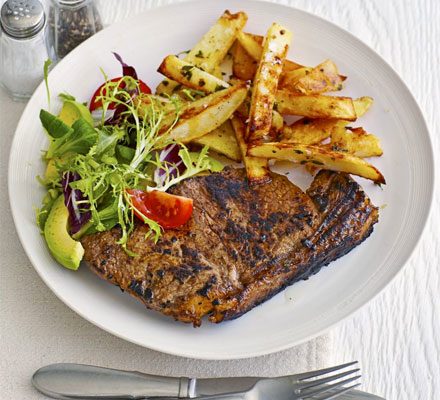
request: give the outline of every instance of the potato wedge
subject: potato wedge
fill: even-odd
[[[239,32],[237,36],[238,41],[245,50],[255,61],[260,62],[261,56],[263,52],[263,46],[264,38],[261,36],[251,34],[242,32]],[[303,67],[302,65],[289,60],[284,60],[283,65],[283,73],[297,69]]]
[[[339,97],[320,95],[301,95],[290,92],[286,90],[278,90],[276,96],[276,110],[283,115],[297,115],[312,118],[320,118],[343,119],[351,121],[355,121],[357,117],[352,99],[348,97]]]
[[[193,89],[202,91],[206,93],[210,93],[230,87],[230,84],[189,63],[180,59],[174,55],[170,55],[164,59],[158,69],[158,71],[168,78],[177,82],[185,86]]]
[[[231,87],[214,93],[186,105],[183,110],[177,123],[169,133],[169,137],[183,143],[187,143],[212,131],[229,119],[234,112],[240,105],[246,97],[248,89],[244,84]],[[171,127],[166,124],[161,129],[162,132],[166,132]]]
[[[247,142],[256,142],[269,137],[272,120],[272,112],[275,101],[275,96],[278,85],[279,78],[282,71],[282,64],[287,54],[292,36],[290,31],[275,22],[269,29],[267,33],[261,58],[254,80],[249,117],[249,123],[247,124],[246,139]]]
[[[230,87],[229,83],[223,81],[206,72],[187,63],[173,56],[165,58],[159,70],[170,78],[180,83],[198,90],[205,89],[206,92],[215,92],[219,86],[223,86]],[[229,121],[225,121],[221,126],[206,134],[191,141],[193,143],[203,146],[207,145],[211,149],[235,161],[241,161],[241,153],[236,140],[234,131]],[[183,67],[185,77],[181,78],[179,72]],[[205,83],[200,85],[201,78]],[[190,71],[191,74],[187,73],[185,70]],[[203,99],[199,103],[204,104]],[[167,73],[171,70],[174,72]]]
[[[344,131],[349,122],[345,120],[329,119],[316,119],[302,118],[289,126],[285,125],[280,136],[280,142],[304,144],[307,145],[315,145],[331,137],[333,132],[337,130],[338,132],[342,127],[342,131]]]
[[[284,124],[284,120],[281,114],[274,110],[272,110],[271,137],[277,137],[281,133]],[[249,92],[244,102],[240,106],[234,114],[240,116],[243,121],[247,120],[249,116],[251,101],[251,93]],[[244,83],[241,81],[233,78],[230,82],[234,84],[235,83]]]
[[[243,29],[247,21],[247,16],[243,11],[232,15],[227,9],[210,29],[185,57],[185,61],[200,68],[209,73],[210,73],[219,65],[226,55],[236,38],[238,33]],[[160,83],[156,89],[156,94],[166,94],[171,95],[175,90],[177,83],[168,79],[166,79]]]
[[[334,130],[331,135],[331,143],[327,145],[330,150],[347,152],[355,156],[362,158],[377,156],[381,156],[383,152],[380,145],[380,141],[378,137],[372,134],[368,134],[363,128],[351,128],[353,129],[342,130]]]
[[[232,64],[233,75],[237,78],[246,81],[253,80],[255,74],[258,67],[258,61],[254,60],[244,49],[242,45],[236,40],[232,50],[232,54],[233,66]]]
[[[364,115],[369,109],[373,103],[373,98],[366,96],[355,99],[354,98],[353,102],[355,110],[357,117],[360,117]]]
[[[298,92],[295,86],[300,79],[305,77],[312,71],[312,67],[303,67],[287,72],[283,73],[283,74],[280,81],[279,87],[280,89],[284,89],[295,92]]]
[[[277,111],[273,110],[272,113],[272,119],[270,131],[270,136],[273,137],[277,137],[281,134],[284,127],[284,120],[281,114],[280,115]]]
[[[238,117],[234,116],[231,121],[242,156],[242,160],[245,166],[248,180],[251,185],[263,184],[271,181],[268,164],[268,160],[265,158],[259,158],[248,156],[247,153],[248,148],[246,143],[244,137],[246,133],[246,126],[242,120]]]
[[[263,50],[263,45],[264,37],[251,34],[240,31],[237,36],[237,40],[243,48],[256,62],[260,61]]]
[[[295,92],[306,94],[318,94],[330,91],[334,91],[341,90],[344,77],[340,76],[336,65],[330,60],[326,60],[314,68],[305,67],[284,74],[280,87]]]
[[[222,71],[220,65],[217,65],[213,70],[211,73],[216,77],[223,80],[223,76]]]
[[[195,139],[191,142],[203,146],[207,145],[210,149],[231,159],[239,163],[242,159],[241,151],[238,144],[235,133],[231,125],[231,121],[226,121],[220,126],[207,134]]]
[[[212,72],[214,68],[220,64],[233,44],[238,34],[244,27],[248,18],[245,12],[240,12],[233,14],[226,10],[223,14],[211,28],[193,48],[185,58],[186,61],[199,67],[208,72]]]
[[[313,146],[285,143],[266,143],[248,148],[248,156],[263,157],[271,159],[285,160],[307,165],[308,164],[319,168],[349,173],[360,176],[373,181],[378,184],[385,184],[385,180],[382,174],[373,166],[362,159],[346,153],[333,151],[317,146]]]

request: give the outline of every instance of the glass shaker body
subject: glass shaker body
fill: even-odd
[[[2,85],[9,93],[16,100],[29,98],[42,80],[44,76],[44,63],[49,58],[47,42],[47,32],[44,14],[43,17],[42,25],[37,32],[29,36],[17,37],[12,36],[3,29],[0,32],[0,81]]]
[[[61,59],[81,43],[103,28],[101,19],[95,4],[94,0],[52,0],[52,4],[49,16],[49,22],[52,33],[54,49],[57,59]]]

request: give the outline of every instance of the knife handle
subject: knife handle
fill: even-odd
[[[97,399],[143,399],[153,397],[191,397],[190,388],[192,384],[192,380],[188,378],[175,378],[150,375],[137,372],[125,371],[78,364],[63,363],[46,366],[36,371],[32,378],[32,382],[37,390],[50,397],[58,399],[76,399],[80,398]]]

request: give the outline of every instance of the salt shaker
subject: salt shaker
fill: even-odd
[[[0,19],[0,82],[14,99],[28,99],[43,78],[44,64],[49,57],[47,41],[46,19],[43,5],[37,0],[8,0],[1,6]]]
[[[61,59],[82,42],[103,28],[100,16],[94,0],[52,0],[52,5],[49,13],[49,17],[53,43],[57,59]]]

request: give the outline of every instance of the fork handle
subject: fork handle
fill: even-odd
[[[125,371],[78,364],[63,363],[46,366],[36,371],[32,378],[32,382],[37,390],[50,397],[58,399],[76,399],[80,398],[97,399],[142,399],[158,397],[189,397],[191,378],[175,378],[150,375],[137,372]]]

